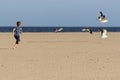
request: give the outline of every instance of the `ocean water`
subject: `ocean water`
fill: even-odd
[[[27,27],[22,27],[24,33],[25,32],[55,32],[56,28],[63,28],[62,32],[82,32],[82,29],[86,27],[29,27],[25,26]],[[91,27],[89,28],[93,28],[91,29],[95,32],[98,32],[99,31],[98,28],[106,28],[108,32],[120,32],[120,27]],[[12,32],[12,31],[14,27],[0,27],[0,32]]]

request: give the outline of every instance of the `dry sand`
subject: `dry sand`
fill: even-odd
[[[120,33],[112,33],[108,32],[108,38],[106,39],[101,39],[99,33],[93,33],[95,34],[91,35],[88,33],[23,33],[21,36],[21,42],[17,49],[12,50],[15,40],[13,37],[12,33],[0,33],[0,80],[120,80]]]

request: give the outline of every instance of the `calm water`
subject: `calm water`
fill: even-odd
[[[57,29],[55,28],[63,28],[62,32],[82,32],[82,29],[86,27],[22,27],[24,33],[25,32],[53,32]],[[107,32],[120,32],[120,27],[103,27],[105,28],[109,31]],[[0,32],[12,32],[12,31],[14,27],[0,27]],[[98,28],[104,28],[102,27],[91,27],[93,31],[97,32],[98,30],[99,32]]]

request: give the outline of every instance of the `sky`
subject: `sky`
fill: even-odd
[[[120,0],[0,0],[0,26],[14,26],[16,25],[16,21],[21,21],[23,26],[120,26],[120,17],[119,19],[120,10],[119,6]],[[109,21],[108,23],[102,24],[97,20],[100,11],[102,11],[106,16]]]

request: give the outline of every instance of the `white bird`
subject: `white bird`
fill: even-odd
[[[93,32],[91,28],[87,27],[88,28],[83,28],[82,31],[87,32],[85,31],[90,32],[91,35]]]
[[[61,32],[63,29],[64,28],[56,28],[55,32]]]
[[[108,38],[107,34],[107,30],[105,29],[98,29],[100,30],[101,38]]]
[[[101,23],[105,23],[108,22],[108,21],[105,16],[101,11],[100,13],[100,17],[99,15],[98,19]]]

